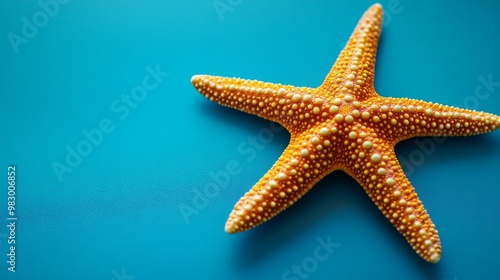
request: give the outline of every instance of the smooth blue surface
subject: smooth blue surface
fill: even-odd
[[[354,180],[339,171],[327,177],[291,208],[250,232],[227,236],[223,226],[234,204],[273,164],[287,144],[289,135],[259,118],[213,104],[196,92],[190,83],[192,74],[235,76],[310,87],[319,86],[370,1],[219,1],[231,8],[219,15],[212,1],[69,1],[51,7],[45,23],[40,2],[7,0],[0,3],[0,171],[0,215],[0,279],[295,279],[456,279],[500,279],[500,190],[499,185],[500,131],[476,137],[448,139],[442,144],[429,138],[405,141],[396,149],[408,175],[440,233],[443,250],[441,263],[431,265],[422,260],[384,217]],[[492,1],[474,1],[467,4],[450,1],[398,1],[383,1],[386,13],[376,68],[376,89],[381,95],[422,99],[500,114],[500,27],[499,6]],[[7,272],[7,165],[17,166],[16,273]],[[16,47],[9,40],[10,31],[22,37],[23,17],[32,23],[34,14],[41,27],[27,31],[30,38]],[[68,150],[79,148],[87,154],[80,161],[70,157],[72,168],[58,177],[53,164],[67,165]],[[137,91],[145,78],[150,90],[137,101],[124,101],[123,96]],[[313,254],[318,246],[329,239],[337,246],[332,252],[321,248],[321,261]],[[287,273],[294,265],[305,266],[303,276]],[[197,195],[206,188],[213,193],[206,202]],[[89,145],[82,131],[93,131],[94,144]],[[226,186],[214,187],[214,175],[227,181]],[[271,142],[252,144],[253,138],[272,137]],[[147,78],[154,69],[168,74]],[[496,84],[487,88],[481,80],[494,80]],[[94,129],[107,131],[99,138]],[[234,175],[223,177],[230,170]]]

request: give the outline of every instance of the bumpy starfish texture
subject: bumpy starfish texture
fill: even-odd
[[[395,144],[408,138],[420,136],[459,136],[474,135],[492,131],[500,127],[500,117],[491,114],[403,98],[387,98],[379,96],[374,89],[374,71],[376,50],[381,29],[383,10],[380,4],[375,4],[363,15],[344,49],[321,86],[317,88],[297,87],[249,80],[201,75],[194,75],[191,81],[195,88],[209,99],[218,103],[277,122],[285,127],[291,134],[290,143],[278,160],[259,182],[237,202],[224,228],[230,234],[250,229],[270,219],[297,201],[321,179],[335,170],[342,170],[355,178],[376,205],[422,258],[433,263],[438,262],[441,256],[441,247],[438,233],[398,161],[394,149]]]

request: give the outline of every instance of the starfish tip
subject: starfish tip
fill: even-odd
[[[435,253],[432,255],[431,256],[429,260],[429,262],[434,263],[438,263],[440,260],[440,256],[441,258],[440,254],[436,253]]]
[[[193,75],[191,78],[191,83],[194,84],[201,79],[202,76],[200,75]]]
[[[235,227],[230,226],[232,225],[226,224],[225,227],[225,232],[229,234],[232,234],[236,232],[234,228]]]
[[[383,7],[380,3],[376,3],[372,5],[368,10],[369,11],[377,13],[383,12]]]

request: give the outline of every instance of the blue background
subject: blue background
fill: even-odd
[[[43,7],[36,1],[7,0],[0,3],[0,164],[3,188],[0,192],[0,279],[281,279],[293,265],[310,265],[320,238],[340,245],[306,275],[311,279],[500,279],[500,202],[499,173],[500,131],[470,138],[451,138],[422,146],[423,139],[411,139],[396,146],[398,157],[412,163],[404,168],[439,231],[444,252],[439,264],[430,264],[421,259],[379,211],[355,181],[339,171],[327,177],[296,204],[272,220],[248,232],[227,236],[223,226],[235,202],[269,169],[285,147],[289,138],[287,131],[274,131],[271,140],[252,155],[238,152],[239,145],[249,145],[249,137],[258,137],[270,122],[211,103],[195,91],[189,81],[193,74],[225,75],[311,87],[319,86],[362,14],[372,1],[220,1],[231,8],[218,14],[213,1],[67,1],[52,7],[53,14],[43,22]],[[473,1],[469,3],[399,0],[381,2],[387,10],[376,65],[376,90],[383,96],[408,97],[500,114],[500,86],[485,87],[480,79],[500,81],[500,6],[492,1]],[[17,273],[7,272],[7,165],[17,165]],[[87,140],[82,131],[98,129],[103,119],[113,126],[74,167],[59,178],[53,168],[55,162],[66,165],[67,148],[75,149]],[[169,73],[132,108],[122,101],[149,74],[147,67]],[[211,199],[199,200],[196,193],[214,181],[210,172],[222,174],[229,162],[238,164],[239,174],[230,176],[227,186],[215,189]],[[22,37],[23,17],[32,23],[34,14],[41,26],[17,47],[8,40],[11,32]],[[128,107],[128,116],[112,104]],[[180,210],[191,209],[188,215]]]

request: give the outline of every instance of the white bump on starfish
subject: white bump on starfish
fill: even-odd
[[[282,181],[286,179],[287,177],[285,173],[281,172],[279,174],[278,172],[277,179],[281,181]]]
[[[372,143],[369,141],[364,141],[362,145],[364,149],[370,149],[372,147]]]
[[[310,153],[309,152],[307,149],[302,149],[301,151],[301,155],[305,157],[306,156]]]
[[[375,163],[379,162],[381,158],[379,154],[376,153],[371,156],[371,161],[375,162]]]
[[[337,113],[339,109],[338,106],[334,105],[332,105],[329,110],[330,113],[335,114]]]

